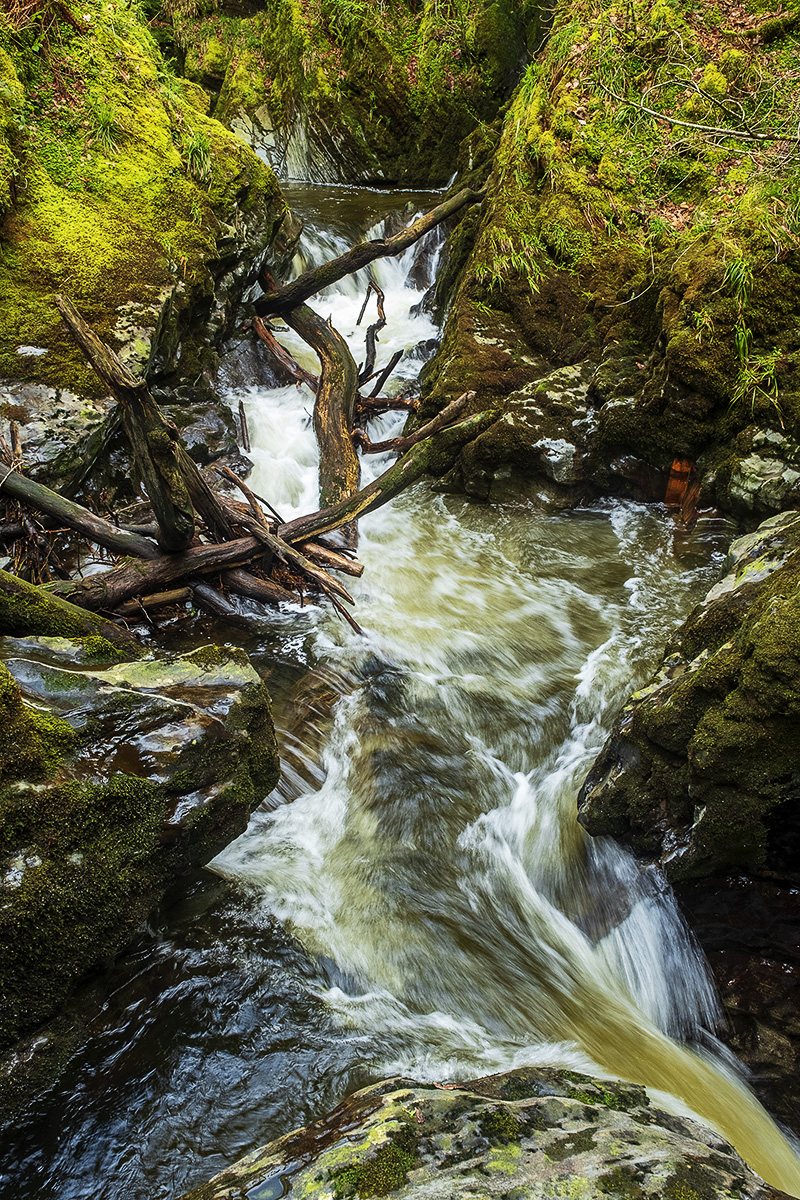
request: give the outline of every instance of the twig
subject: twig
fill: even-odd
[[[786,142],[800,145],[800,137],[793,137],[782,134],[757,134],[739,130],[683,121],[620,96],[600,82],[600,87],[610,96],[622,104],[633,108],[641,112],[672,125],[693,129],[723,137],[760,142]]]

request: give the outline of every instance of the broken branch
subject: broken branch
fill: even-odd
[[[397,255],[409,247],[430,230],[465,207],[482,201],[486,195],[486,187],[478,191],[465,188],[426,214],[415,220],[393,237],[361,243],[336,259],[304,273],[299,278],[256,301],[255,308],[259,315],[290,312],[319,291],[367,265],[378,258]]]

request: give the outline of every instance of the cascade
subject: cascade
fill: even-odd
[[[524,1064],[558,1065],[645,1083],[667,1105],[714,1124],[766,1180],[800,1196],[800,1169],[795,1151],[747,1089],[716,1035],[720,1013],[706,966],[664,881],[610,841],[587,837],[575,820],[575,796],[619,705],[651,669],[666,636],[716,576],[727,533],[712,521],[700,521],[689,543],[690,565],[675,556],[668,517],[646,506],[611,500],[584,510],[549,514],[521,501],[489,509],[421,485],[360,522],[364,577],[352,583],[364,639],[317,606],[277,616],[261,650],[285,725],[293,698],[281,675],[332,679],[338,695],[317,754],[314,730],[294,728],[284,745],[289,766],[281,793],[293,803],[259,809],[245,833],[211,864],[220,882],[203,887],[122,965],[118,989],[95,1020],[88,1048],[20,1129],[0,1162],[0,1176],[21,1197],[175,1196],[255,1146],[315,1117],[366,1081],[397,1072],[423,1080],[466,1079]],[[244,391],[255,468],[250,484],[287,518],[315,508],[317,460],[309,391],[292,387]],[[436,329],[418,304],[437,267],[437,247],[372,264],[389,321],[378,342],[378,367],[402,347],[398,381],[413,379]],[[353,240],[352,211],[384,206],[387,198],[345,190],[288,189],[292,205],[307,219],[303,265],[338,253]],[[368,275],[363,272],[314,299],[314,308],[348,337],[358,362],[372,308],[356,330]],[[374,440],[392,435],[403,418],[390,414],[370,431]],[[278,334],[300,362],[317,365],[293,334]],[[366,479],[385,469],[383,455],[363,460]]]

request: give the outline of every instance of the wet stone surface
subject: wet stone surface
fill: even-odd
[[[204,1185],[186,1194],[185,1200],[270,1200],[277,1196],[335,1198],[392,1195],[402,1200],[442,1197],[502,1197],[506,1200],[542,1200],[546,1197],[711,1197],[766,1198],[781,1195],[761,1182],[721,1138],[690,1120],[672,1116],[654,1107],[643,1088],[599,1081],[571,1072],[524,1068],[457,1087],[439,1088],[396,1077],[356,1093],[325,1118],[257,1150]]]
[[[185,654],[125,663],[103,639],[7,638],[0,649],[4,737],[0,777],[0,1047],[7,1046],[58,1010],[73,985],[92,968],[108,963],[129,940],[175,880],[210,859],[244,828],[251,811],[277,783],[278,761],[268,693],[244,650],[209,645]]]

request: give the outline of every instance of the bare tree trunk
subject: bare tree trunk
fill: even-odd
[[[68,297],[55,295],[54,303],[98,376],[113,394],[121,406],[124,428],[133,449],[136,464],[159,526],[159,540],[166,550],[174,552],[185,550],[194,538],[194,512],[179,463],[179,437],[177,429],[166,421],[141,380],[135,379],[115,353],[105,345],[84,320]]]

